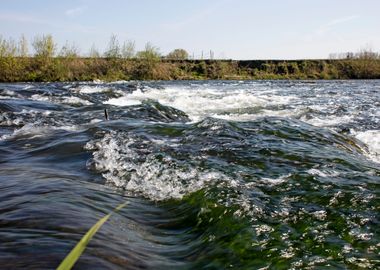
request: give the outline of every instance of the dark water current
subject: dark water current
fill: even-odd
[[[303,81],[192,82],[149,82],[0,84],[0,269],[54,269],[92,225],[119,204],[128,200],[127,207],[114,214],[95,236],[76,265],[78,269],[380,269],[380,81]],[[104,121],[104,108],[109,112],[110,121]]]

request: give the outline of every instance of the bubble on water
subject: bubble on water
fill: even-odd
[[[319,256],[312,256],[314,257],[310,258],[310,262],[309,262],[308,266],[315,266],[319,264],[323,264],[327,262],[327,259]]]
[[[263,225],[254,226],[255,230],[257,235],[259,236],[263,234],[267,234],[272,232],[275,230],[272,227],[266,224],[261,224]]]
[[[311,214],[316,218],[321,221],[325,220],[327,216],[327,212],[323,210],[319,210],[321,211],[316,211]]]
[[[355,228],[349,231],[349,235],[353,237],[358,240],[368,241],[372,239],[373,233],[363,233],[361,229],[357,228]]]
[[[289,259],[295,256],[295,249],[292,247],[290,247],[284,250],[281,250],[280,255],[282,258]]]
[[[374,269],[374,264],[371,263],[368,259],[364,258],[351,257],[346,259],[347,261],[348,262],[360,268],[370,269]]]
[[[343,248],[342,252],[345,253],[349,253],[353,251],[353,247],[349,244],[345,244],[343,247]]]
[[[338,191],[338,192],[334,194],[332,198],[331,198],[329,202],[329,206],[337,205],[339,202],[339,198],[342,198],[343,197],[343,193],[342,191]]]

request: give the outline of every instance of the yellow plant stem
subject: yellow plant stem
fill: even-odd
[[[125,202],[116,207],[113,211],[102,218],[94,225],[88,231],[71,251],[65,258],[58,267],[57,270],[68,270],[72,268],[83,252],[94,235],[109,218],[112,214],[113,213],[118,211],[124,207],[125,205],[126,207],[127,202]]]

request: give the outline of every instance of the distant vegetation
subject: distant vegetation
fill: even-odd
[[[183,49],[175,49],[166,55],[162,55],[159,48],[148,42],[142,50],[136,51],[135,41],[126,40],[121,44],[115,35],[111,36],[106,50],[101,54],[94,44],[88,53],[82,55],[79,48],[75,43],[67,42],[59,49],[51,35],[36,36],[31,42],[32,50],[30,50],[29,43],[25,37],[21,36],[19,40],[5,39],[0,36],[0,82],[37,81],[82,81],[98,79],[103,80],[180,80],[203,79],[307,79],[380,79],[380,55],[368,49],[355,53],[333,54],[329,59],[321,60],[255,60],[249,61],[198,59],[190,59],[188,52]],[[210,50],[210,58],[213,58],[213,54]]]

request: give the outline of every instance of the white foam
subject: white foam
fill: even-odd
[[[0,141],[11,139],[24,136],[28,136],[28,139],[30,139],[42,137],[46,137],[52,134],[52,131],[55,130],[77,131],[82,130],[77,125],[55,126],[40,126],[34,123],[29,123],[18,129],[16,129],[10,134],[6,134],[0,137]]]
[[[108,184],[134,192],[139,193],[153,200],[161,200],[173,198],[181,198],[185,195],[203,188],[207,182],[220,180],[225,176],[220,173],[214,172],[201,172],[189,165],[183,168],[172,167],[170,157],[165,157],[163,161],[158,161],[153,154],[148,154],[143,162],[139,161],[140,155],[130,147],[134,142],[133,138],[124,138],[122,145],[114,137],[116,133],[111,133],[106,135],[103,139],[95,143],[91,142],[86,144],[85,149],[90,150],[98,149],[93,153],[95,169],[102,173]]]
[[[324,118],[314,117],[316,118],[307,119],[304,117],[301,118],[301,120],[315,126],[322,127],[330,127],[335,126],[341,124],[346,124],[352,122],[354,118],[355,117],[351,115],[347,115],[345,116],[329,116]]]
[[[69,97],[64,97],[61,101],[62,103],[67,104],[75,104],[73,105],[77,104],[84,105],[89,105],[93,104],[92,102],[82,99],[78,97],[72,96],[67,96]]]
[[[290,247],[284,250],[281,250],[280,254],[282,258],[289,259],[295,256],[295,254],[296,256],[295,251],[293,247]]]
[[[277,178],[261,178],[260,181],[264,184],[271,186],[273,186],[281,184],[285,182],[291,175],[292,174],[286,174],[288,175],[283,175]]]
[[[94,118],[96,119],[92,119],[90,122],[90,124],[93,124],[98,123],[103,121],[103,119]]]
[[[6,114],[1,114],[0,117],[0,126],[12,126],[16,125],[17,126],[23,123],[24,122],[22,118],[18,117],[14,119],[10,119]]]
[[[25,90],[29,90],[27,89],[33,88],[33,85],[31,85],[25,84],[27,85],[23,85],[22,89]]]
[[[71,90],[77,91],[83,94],[87,94],[100,93],[111,91],[109,87],[101,86],[93,86],[83,85],[85,86],[80,86],[76,88],[75,88]]]
[[[316,211],[312,213],[313,216],[319,220],[323,221],[324,220],[325,220],[327,216],[327,212],[324,210],[319,210],[321,211]]]
[[[47,133],[47,129],[45,128],[38,127],[32,124],[27,124],[22,127],[18,129],[14,130],[12,134],[8,134],[4,135],[0,138],[0,140],[4,140],[13,138],[19,136],[28,135],[30,139],[43,136],[43,135]]]
[[[340,173],[336,171],[332,170],[328,170],[326,169],[322,171],[323,170],[320,170],[312,168],[313,169],[310,169],[306,172],[308,173],[315,176],[318,176],[326,178],[327,177],[333,177],[331,178],[337,177],[341,174]]]
[[[354,132],[352,132],[357,139],[363,142],[363,143],[367,145],[369,152],[369,158],[374,161],[380,163],[380,130],[367,130],[369,131],[359,132],[352,131]]]
[[[116,81],[112,81],[112,84],[128,84],[129,82],[125,80],[120,80]]]
[[[234,120],[242,120],[248,119],[244,117],[239,119],[239,116],[243,116],[247,110],[257,111],[256,107],[261,107],[271,105],[276,105],[287,104],[298,98],[294,96],[262,95],[254,91],[245,89],[237,90],[221,90],[205,88],[197,88],[193,89],[187,88],[167,88],[163,89],[157,89],[149,88],[144,91],[140,89],[119,98],[113,98],[103,103],[119,106],[127,106],[139,104],[145,100],[154,100],[164,105],[173,107],[182,111],[189,115],[192,121],[198,121],[206,117],[211,116],[219,118],[224,118],[231,114],[235,114]]]
[[[129,97],[122,96],[124,97],[117,98],[113,98],[109,100],[104,102],[104,104],[107,104],[119,106],[127,106],[140,105],[142,102],[138,100],[134,100],[127,98]]]
[[[369,259],[365,258],[350,257],[346,259],[349,263],[354,265],[361,269],[374,269],[375,266]]]
[[[177,164],[175,159],[173,159],[168,155],[158,159],[155,153],[146,153],[148,149],[141,153],[134,149],[136,143],[140,144],[143,143],[130,136],[119,138],[117,132],[112,132],[106,135],[101,140],[91,141],[85,145],[85,150],[93,150],[93,159],[88,165],[100,172],[105,179],[107,184],[135,193],[156,201],[172,199],[180,199],[184,196],[205,188],[210,184],[215,184],[219,187],[226,189],[228,193],[218,194],[222,197],[217,202],[227,207],[233,204],[239,205],[240,209],[235,214],[238,216],[245,215],[253,217],[258,213],[263,211],[260,207],[251,202],[249,197],[238,191],[245,187],[238,179],[229,177],[222,172],[213,170],[202,170],[190,164]],[[155,140],[150,140],[149,145],[156,144],[161,147],[167,141]]]
[[[19,95],[14,91],[10,90],[5,90],[1,92],[3,93],[1,94],[7,95],[2,97],[5,97],[3,98],[15,97]]]
[[[52,112],[48,110],[39,111],[37,110],[31,110],[23,109],[22,111],[18,112],[14,112],[14,114],[23,115],[27,114],[33,116],[37,116],[35,115],[41,114],[45,116],[47,116],[51,114]]]
[[[55,97],[51,97],[43,95],[35,94],[31,96],[32,101],[33,100],[47,102],[51,102],[56,104],[60,104],[79,105],[89,105],[94,104],[91,102],[78,97],[74,96]]]
[[[38,94],[35,94],[31,96],[31,99],[34,100],[39,101],[48,102],[50,101],[49,97]]]
[[[93,82],[95,84],[102,84],[105,82],[99,79],[94,79]]]

